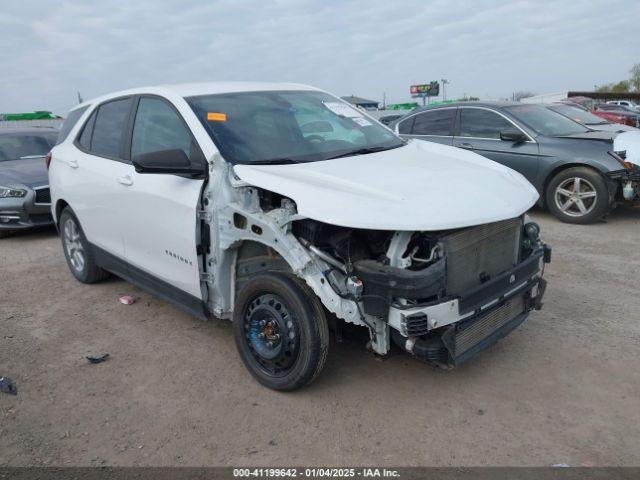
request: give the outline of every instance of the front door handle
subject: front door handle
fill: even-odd
[[[121,176],[116,178],[117,182],[125,186],[129,186],[133,185],[133,181],[131,177],[132,176],[126,175],[125,176]]]
[[[473,149],[473,145],[465,142],[466,143],[462,143],[455,145],[456,147],[464,149]]]
[[[67,163],[71,168],[75,169],[79,167],[78,161],[76,160],[69,160]]]

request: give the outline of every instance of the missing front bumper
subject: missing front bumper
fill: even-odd
[[[546,283],[542,278],[538,278],[527,286],[526,290],[504,300],[490,309],[459,322],[437,329],[422,337],[416,338],[406,338],[396,331],[391,332],[395,343],[419,359],[443,367],[450,368],[460,364],[492,345],[518,327],[527,317],[531,310],[537,310],[541,309]]]

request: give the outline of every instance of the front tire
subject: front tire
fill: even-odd
[[[64,253],[67,264],[71,272],[78,281],[89,284],[98,282],[108,277],[109,273],[98,266],[95,261],[93,253],[76,217],[73,212],[69,207],[65,207],[60,216],[59,223],[59,229]]]
[[[297,278],[290,275],[274,273],[267,273],[256,276],[247,282],[237,296],[233,317],[234,336],[240,356],[246,367],[258,382],[273,390],[290,391],[300,388],[314,380],[320,373],[326,361],[329,343],[329,334],[327,322],[322,305],[310,289]]]
[[[12,231],[10,230],[6,230],[2,229],[4,230],[0,230],[0,239],[9,237],[12,233]]]
[[[582,224],[594,223],[608,213],[610,205],[609,193],[604,177],[598,172],[588,167],[576,167],[563,170],[552,178],[547,187],[545,200],[549,211],[560,220],[565,223]]]

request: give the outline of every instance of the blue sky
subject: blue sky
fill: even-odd
[[[639,63],[640,2],[636,0],[582,1],[421,1],[357,0],[351,1],[279,0],[273,1],[93,0],[5,0],[0,11],[0,63],[1,69],[0,112],[44,109],[63,114],[76,103],[77,90],[85,99],[129,87],[192,81],[225,80],[289,81],[314,85],[340,95],[356,95],[381,100],[384,91],[389,102],[409,101],[409,84],[449,78],[448,96],[476,95],[486,99],[506,97],[521,89],[541,93],[577,89],[592,89],[594,85],[626,79],[633,63]]]

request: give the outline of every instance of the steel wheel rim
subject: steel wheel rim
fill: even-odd
[[[78,272],[83,272],[86,262],[84,247],[81,242],[79,229],[73,219],[69,218],[64,222],[64,241],[68,259],[71,264],[73,269]]]
[[[588,214],[593,211],[597,203],[597,192],[592,183],[585,179],[580,177],[571,177],[561,182],[556,189],[555,194],[555,202],[557,207],[565,214],[572,217],[581,217]]]
[[[294,366],[300,350],[299,345],[300,337],[297,323],[280,297],[273,294],[263,294],[257,296],[250,302],[243,315],[244,340],[251,356],[252,363],[269,376],[279,377],[287,374]]]

